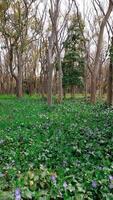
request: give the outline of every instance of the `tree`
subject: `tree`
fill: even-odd
[[[15,80],[16,82],[16,86],[17,96],[20,97],[22,96],[22,82],[23,64],[23,54],[27,37],[28,15],[28,8],[26,3],[27,2],[23,0],[22,2],[11,1],[7,3],[7,9],[4,10],[1,20],[1,30],[0,30],[5,40],[6,45],[8,50],[9,64],[10,72],[12,76]],[[13,62],[14,60],[14,51],[16,55],[17,64],[16,69],[17,67],[17,72],[15,71],[15,67]]]
[[[51,22],[51,33],[49,37],[48,38],[48,42],[47,57],[48,74],[48,88],[47,99],[48,105],[52,105],[52,84],[53,80],[52,82],[53,75],[54,59],[54,55],[55,47],[54,49],[55,41],[55,33],[57,25],[57,23],[59,12],[59,4],[60,0],[54,1],[50,0],[50,5],[49,14]]]
[[[37,14],[36,10],[37,8],[37,4],[39,5],[39,1],[36,5],[35,0],[25,0],[19,1],[13,0],[15,1],[7,1],[7,5],[6,3],[4,7],[3,5],[2,13],[0,19],[1,20],[0,27],[0,32],[5,41],[5,44],[7,48],[8,62],[8,67],[10,70],[11,76],[15,79],[16,85],[16,93],[17,97],[21,97],[23,92],[23,75],[25,60],[26,50],[28,54],[28,48],[27,48],[34,38],[38,34],[36,30],[40,27],[40,23],[37,24],[37,28],[34,32],[33,30],[34,26],[36,23],[37,18]],[[33,8],[33,3],[35,3],[36,8]],[[32,15],[32,8],[34,12]],[[32,36],[28,33],[31,32]]]
[[[97,46],[96,51],[95,57],[94,60],[94,66],[91,79],[91,102],[94,103],[95,103],[96,99],[96,77],[98,73],[99,67],[99,61],[101,50],[103,39],[104,30],[108,20],[113,9],[113,1],[111,0],[109,0],[109,5],[106,13],[102,20],[100,27],[98,38]]]
[[[58,65],[58,102],[61,103],[62,101],[63,94],[62,83],[62,72],[61,57],[61,53],[63,49],[62,46],[65,34],[65,30],[67,23],[68,17],[72,7],[73,1],[69,0],[68,1],[68,8],[63,17],[63,20],[61,20],[60,15],[61,4],[61,0],[50,0],[50,7],[49,11],[51,26],[51,30],[50,35],[48,38],[48,49],[47,54],[48,72],[48,96],[47,94],[48,104],[51,105],[52,103],[52,87],[53,71],[55,64],[56,61]]]
[[[82,33],[81,32],[79,23],[81,23],[81,28],[83,32],[84,30],[84,24],[82,18],[81,20],[81,15],[79,15],[79,22],[78,20],[78,16],[74,15],[72,18],[71,23],[68,30],[68,36],[64,44],[65,50],[65,55],[62,63],[63,73],[63,84],[64,88],[71,87],[72,91],[74,86],[78,86],[79,87],[83,86],[83,80],[85,63],[85,59],[84,38]]]

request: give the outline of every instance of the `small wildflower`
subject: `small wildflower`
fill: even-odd
[[[21,196],[20,189],[18,187],[15,191],[15,200],[21,200]]]
[[[54,173],[52,176],[51,174],[51,178],[50,176],[52,182],[53,182],[54,185],[56,185],[56,175]]]
[[[55,175],[52,175],[51,178],[52,181],[54,182],[56,179]]]
[[[97,183],[94,179],[94,181],[92,181],[92,187],[95,188],[97,187]]]
[[[66,190],[67,186],[68,186],[66,180],[63,184],[63,186]]]
[[[112,181],[113,181],[113,176],[111,175],[109,175],[109,180]]]

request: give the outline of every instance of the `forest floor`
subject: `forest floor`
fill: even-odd
[[[109,108],[103,103],[97,103],[95,106],[85,102],[81,99],[70,100],[66,100],[60,105],[56,104],[49,108],[46,103],[35,97],[26,97],[19,100],[15,98],[1,96],[0,99],[0,200],[6,200],[15,199],[14,194],[18,197],[20,194],[23,200],[31,199],[36,200],[62,199],[67,200],[113,200],[113,108]]]

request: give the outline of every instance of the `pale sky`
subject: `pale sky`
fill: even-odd
[[[84,15],[89,13],[88,12],[91,8],[92,10],[92,0],[77,0],[77,2],[79,6],[79,8],[80,10],[83,15],[84,17]],[[107,8],[108,0],[100,0],[101,5],[106,8]],[[92,14],[94,14],[93,12]]]

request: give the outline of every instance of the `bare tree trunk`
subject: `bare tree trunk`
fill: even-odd
[[[10,77],[10,94],[13,94],[13,87],[14,89],[13,82],[13,77]]]
[[[100,62],[99,69],[99,75],[98,86],[99,94],[98,92],[99,98],[100,100],[102,97],[102,62]]]
[[[49,42],[49,45],[47,55],[48,70],[48,86],[47,101],[49,106],[53,105],[52,104],[52,87],[53,83],[52,79],[53,71],[53,65],[52,58],[53,54],[52,56],[52,51],[53,45],[52,47],[53,39],[53,35],[50,35],[52,36],[48,38]]]
[[[17,83],[17,97],[20,97],[18,98],[22,97],[23,93],[23,92],[22,89],[23,91],[22,86],[22,81],[23,77],[22,79],[23,74],[22,69],[22,56],[20,55],[20,51],[17,56],[18,58],[18,76],[17,80],[18,78]]]
[[[85,100],[87,100],[87,67],[85,65],[85,71],[84,76],[85,74],[84,79],[84,83],[85,95]]]
[[[58,102],[61,103],[63,98],[63,94],[62,81],[62,77],[63,75],[61,62],[60,52],[58,55],[58,65],[59,69],[58,74],[59,82],[58,91],[59,93]]]
[[[50,64],[48,74],[48,92],[47,99],[48,105],[50,105],[51,107],[52,103],[52,84],[53,86],[52,81],[53,68]]]
[[[18,98],[22,97],[23,94],[22,89],[22,82],[21,71],[18,76],[17,85],[17,97],[20,97]]]
[[[18,93],[19,89],[19,82],[18,78],[15,74],[13,68],[13,57],[14,53],[13,55],[14,51],[13,46],[12,44],[9,50],[9,65],[11,74],[14,79],[15,79],[16,83],[16,96],[19,97],[19,91]]]
[[[94,73],[92,73],[91,76],[91,102],[94,103],[95,103],[96,99],[96,77]]]
[[[48,50],[49,56],[48,55],[49,65],[49,71],[48,76],[49,74],[48,81],[48,104],[51,105],[52,103],[52,78],[53,66],[53,62],[52,64],[53,60],[52,60],[53,58],[53,50],[55,51],[54,45],[56,46],[57,56],[57,60],[59,67],[59,88],[58,86],[59,93],[59,97],[58,101],[61,102],[62,100],[62,70],[60,54],[58,40],[58,32],[57,28],[58,29],[57,25],[59,14],[59,12],[60,0],[55,0],[57,1],[50,1],[51,9],[49,11],[51,21],[52,25],[52,33],[50,38],[49,39],[49,46]],[[50,82],[51,80],[51,84]]]
[[[110,58],[109,70],[108,75],[108,91],[107,102],[109,106],[111,106],[113,102],[113,59],[111,56]],[[112,36],[111,47],[113,47],[113,38]]]
[[[103,19],[101,24],[100,29],[98,40],[96,53],[95,58],[94,64],[93,77],[92,75],[93,80],[91,82],[91,102],[94,103],[96,102],[96,76],[98,72],[99,64],[99,59],[101,51],[102,44],[103,40],[103,37],[104,29],[111,13],[113,9],[113,5],[112,1],[109,1],[109,6],[106,14]]]

